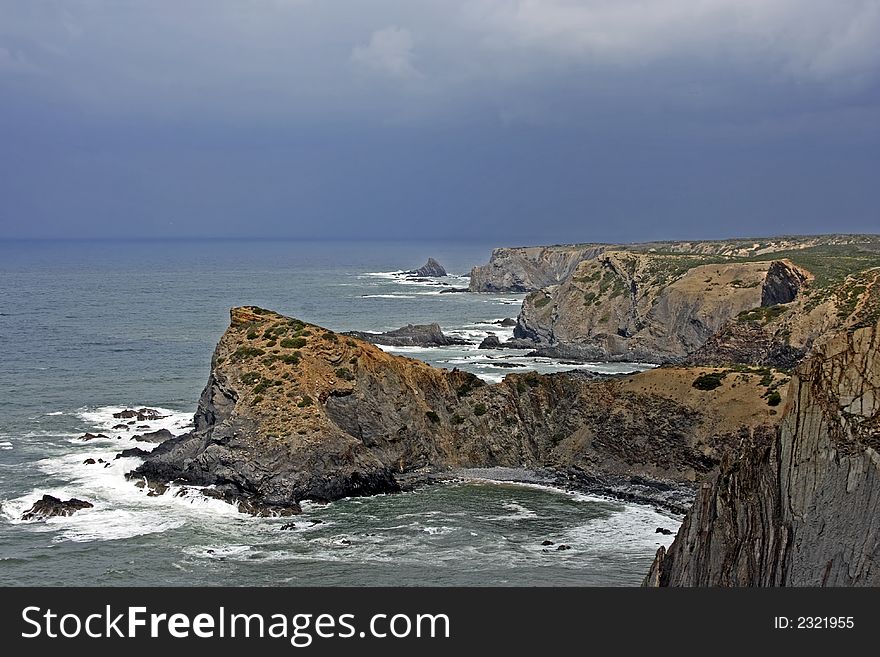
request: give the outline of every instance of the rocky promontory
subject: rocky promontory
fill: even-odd
[[[437,323],[421,325],[407,324],[407,326],[381,333],[375,333],[359,331],[346,332],[345,335],[363,340],[374,344],[390,346],[408,346],[433,347],[470,344],[467,340],[446,335]]]
[[[685,360],[691,364],[719,364],[732,362],[790,368],[805,355],[818,338],[870,318],[880,301],[877,282],[880,271],[880,239],[842,250],[836,245],[809,246],[809,240],[801,248],[744,258],[710,254],[606,249],[602,254],[580,263],[571,275],[558,284],[533,292],[525,298],[514,334],[516,338],[531,340],[539,354],[583,360],[618,360],[664,362]]]
[[[422,362],[386,353],[368,342],[255,307],[242,307],[231,310],[231,324],[217,344],[208,381],[200,399],[193,432],[160,443],[130,476],[148,482],[155,490],[171,481],[207,486],[206,493],[237,503],[242,511],[263,514],[295,513],[301,500],[329,500],[398,490],[400,477],[423,470],[498,466],[552,470],[565,480],[621,496],[650,497],[650,490],[689,489],[717,465],[725,451],[779,418],[765,395],[772,389],[785,396],[787,379],[784,373],[740,371],[726,375],[712,390],[694,388],[695,379],[718,370],[702,368],[664,368],[626,377],[600,379],[584,374],[510,374],[500,384],[488,385],[472,374],[435,368]]]
[[[487,264],[472,268],[470,290],[474,292],[530,292],[558,284],[573,274],[579,263],[597,258],[608,251],[700,256],[721,259],[779,259],[772,254],[783,254],[816,248],[837,249],[844,252],[877,245],[878,239],[876,235],[822,235],[818,236],[785,236],[765,238],[694,241],[664,241],[630,244],[590,243],[499,248],[494,250]]]
[[[745,436],[738,450],[725,457],[719,474],[703,484],[670,550],[660,548],[645,583],[650,586],[880,586],[880,517],[877,513],[880,489],[880,324],[845,330],[821,344],[799,368],[792,382],[782,425]]]

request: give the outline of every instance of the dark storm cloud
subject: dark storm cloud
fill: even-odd
[[[880,2],[872,0],[498,0],[395,2],[352,0],[180,0],[176,1],[14,0],[0,4],[0,236],[281,235],[295,237],[489,237],[504,242],[683,237],[878,229],[880,119]]]

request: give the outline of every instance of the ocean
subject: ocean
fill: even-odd
[[[466,287],[469,268],[487,261],[494,244],[442,242],[308,242],[265,240],[0,241],[0,575],[1,585],[268,585],[291,586],[316,585],[639,585],[658,546],[673,539],[655,532],[657,527],[676,528],[681,519],[644,506],[559,490],[543,482],[509,483],[486,472],[400,494],[304,505],[304,513],[291,519],[252,518],[183,486],[155,498],[123,477],[139,460],[114,458],[122,448],[145,445],[112,431],[114,411],[145,406],[162,410],[166,418],[145,423],[144,431],[166,427],[177,434],[187,429],[208,374],[213,347],[228,324],[230,306],[258,305],[336,330],[384,331],[410,323],[438,322],[446,333],[470,340],[466,347],[387,349],[443,367],[466,369],[492,383],[512,371],[564,371],[573,365],[525,353],[476,349],[490,330],[504,341],[513,331],[490,322],[518,315],[522,294],[440,294],[442,287]],[[20,514],[44,494],[89,500],[95,506],[66,518],[23,522]],[[430,255],[444,264],[450,276],[436,280],[409,282],[396,272],[421,266]],[[607,373],[635,371],[643,365],[616,363],[578,366]],[[106,432],[108,440],[79,441],[85,432]],[[520,365],[516,370],[498,366],[499,361]]]

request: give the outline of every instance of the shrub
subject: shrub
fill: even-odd
[[[258,395],[254,397],[254,403],[257,404],[261,403],[264,399],[261,395]]]
[[[247,339],[252,340],[256,339],[259,335],[257,331],[251,330],[246,335]]]
[[[294,352],[282,356],[281,359],[284,363],[291,365],[297,365],[300,360],[300,352],[295,350]]]
[[[778,390],[774,390],[767,396],[767,404],[772,407],[777,406],[782,402],[782,398]]]
[[[355,377],[351,370],[345,367],[342,367],[337,369],[335,373],[338,378],[348,381],[352,381]]]
[[[338,342],[338,336],[334,333],[331,331],[326,331],[323,335],[324,339],[325,339],[332,342]]]
[[[473,407],[474,414],[479,417],[487,413],[487,408],[485,404],[481,403],[476,403]]]
[[[244,384],[251,386],[257,383],[262,379],[262,375],[258,373],[254,372],[248,372],[241,375],[241,379]]]
[[[714,372],[702,374],[696,378],[691,386],[697,389],[707,391],[715,389],[722,385],[722,379],[726,376],[726,372]]]
[[[435,424],[440,422],[440,417],[435,411],[431,410],[425,413],[427,419]]]
[[[312,398],[308,395],[304,395],[301,401],[296,405],[300,408],[304,408],[310,406],[314,403]]]
[[[245,346],[247,347],[240,347],[233,353],[233,357],[238,358],[250,358],[263,355],[265,354],[265,350],[255,347]]]
[[[460,425],[464,423],[464,418],[458,414],[454,414],[451,418],[451,421],[453,425]]]
[[[281,340],[281,346],[285,348],[300,348],[305,346],[307,342],[304,338],[300,337],[296,337],[292,338],[285,338]]]

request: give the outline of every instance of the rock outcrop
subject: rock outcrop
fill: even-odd
[[[629,481],[639,490],[676,488],[687,490],[718,463],[725,449],[778,417],[763,398],[767,377],[742,373],[736,382],[730,376],[714,391],[696,391],[691,384],[702,369],[666,368],[628,377],[600,380],[585,374],[510,374],[501,384],[489,385],[469,373],[439,369],[418,361],[389,354],[368,343],[254,307],[232,309],[231,324],[215,349],[210,377],[199,402],[193,432],[161,443],[130,476],[151,482],[151,487],[173,480],[211,486],[212,494],[238,503],[243,511],[262,514],[291,513],[303,499],[326,500],[398,490],[398,475],[425,469],[502,466],[551,469],[569,480],[625,497]],[[780,374],[773,383],[783,395],[786,387]]]
[[[141,442],[161,443],[174,437],[170,431],[166,429],[160,429],[155,431],[149,432],[142,434],[137,434],[132,436],[133,440]]]
[[[623,360],[661,362],[683,357],[700,347],[714,334],[741,314],[761,305],[763,286],[772,262],[708,262],[704,256],[640,254],[622,251],[609,251],[594,259],[580,263],[573,275],[560,284],[532,294],[525,299],[514,334],[516,338],[530,338],[540,347],[552,347],[559,356],[596,360]],[[794,265],[785,262],[784,267],[794,270]]]
[[[531,340],[541,355],[586,360],[624,360],[668,362],[687,358],[689,364],[717,364],[731,362],[789,367],[806,354],[817,339],[845,327],[870,324],[880,313],[880,241],[843,253],[831,247],[812,247],[788,252],[793,259],[737,258],[711,255],[607,250],[592,260],[581,262],[569,279],[526,296],[513,334],[519,339]],[[750,347],[743,341],[752,338],[759,341]]]
[[[92,503],[74,498],[64,501],[51,495],[44,494],[42,498],[35,503],[32,507],[24,512],[21,519],[25,521],[34,520],[42,520],[53,517],[62,516],[69,516],[80,510],[94,507]]]
[[[493,250],[489,264],[472,268],[469,288],[473,292],[526,292],[557,284],[571,274],[580,262],[594,258],[605,250],[606,246],[599,244],[584,244],[582,245],[564,245],[540,247],[502,248]]]
[[[782,423],[777,429],[752,432],[735,455],[725,459],[719,475],[704,483],[670,550],[659,550],[645,583],[654,586],[880,586],[880,454],[880,324],[842,332],[822,344],[799,368],[791,384],[789,400]]]
[[[467,340],[445,335],[438,323],[422,325],[415,325],[411,324],[394,330],[381,333],[375,333],[355,331],[345,333],[345,335],[357,338],[375,344],[391,346],[410,346],[431,347],[470,344]]]
[[[444,277],[448,275],[445,269],[437,260],[429,257],[425,265],[417,269],[405,272],[405,275],[409,276],[429,278],[434,277]]]
[[[771,367],[784,370],[792,370],[806,354],[806,348],[797,348],[787,343],[767,330],[758,321],[735,321],[729,323],[711,337],[701,346],[686,357],[681,364],[696,366],[714,366],[718,367],[730,364],[736,364]]]
[[[858,249],[877,249],[879,238],[875,235],[822,235],[818,236],[785,236],[769,238],[719,240],[713,241],[673,241],[632,244],[606,244],[596,243],[500,248],[493,251],[489,263],[473,268],[471,275],[470,290],[474,292],[530,292],[560,283],[572,273],[581,262],[593,259],[608,251],[630,251],[636,253],[652,253],[672,255],[687,255],[730,259],[763,258],[769,260],[775,259],[772,254],[796,252],[819,247],[852,251]]]

